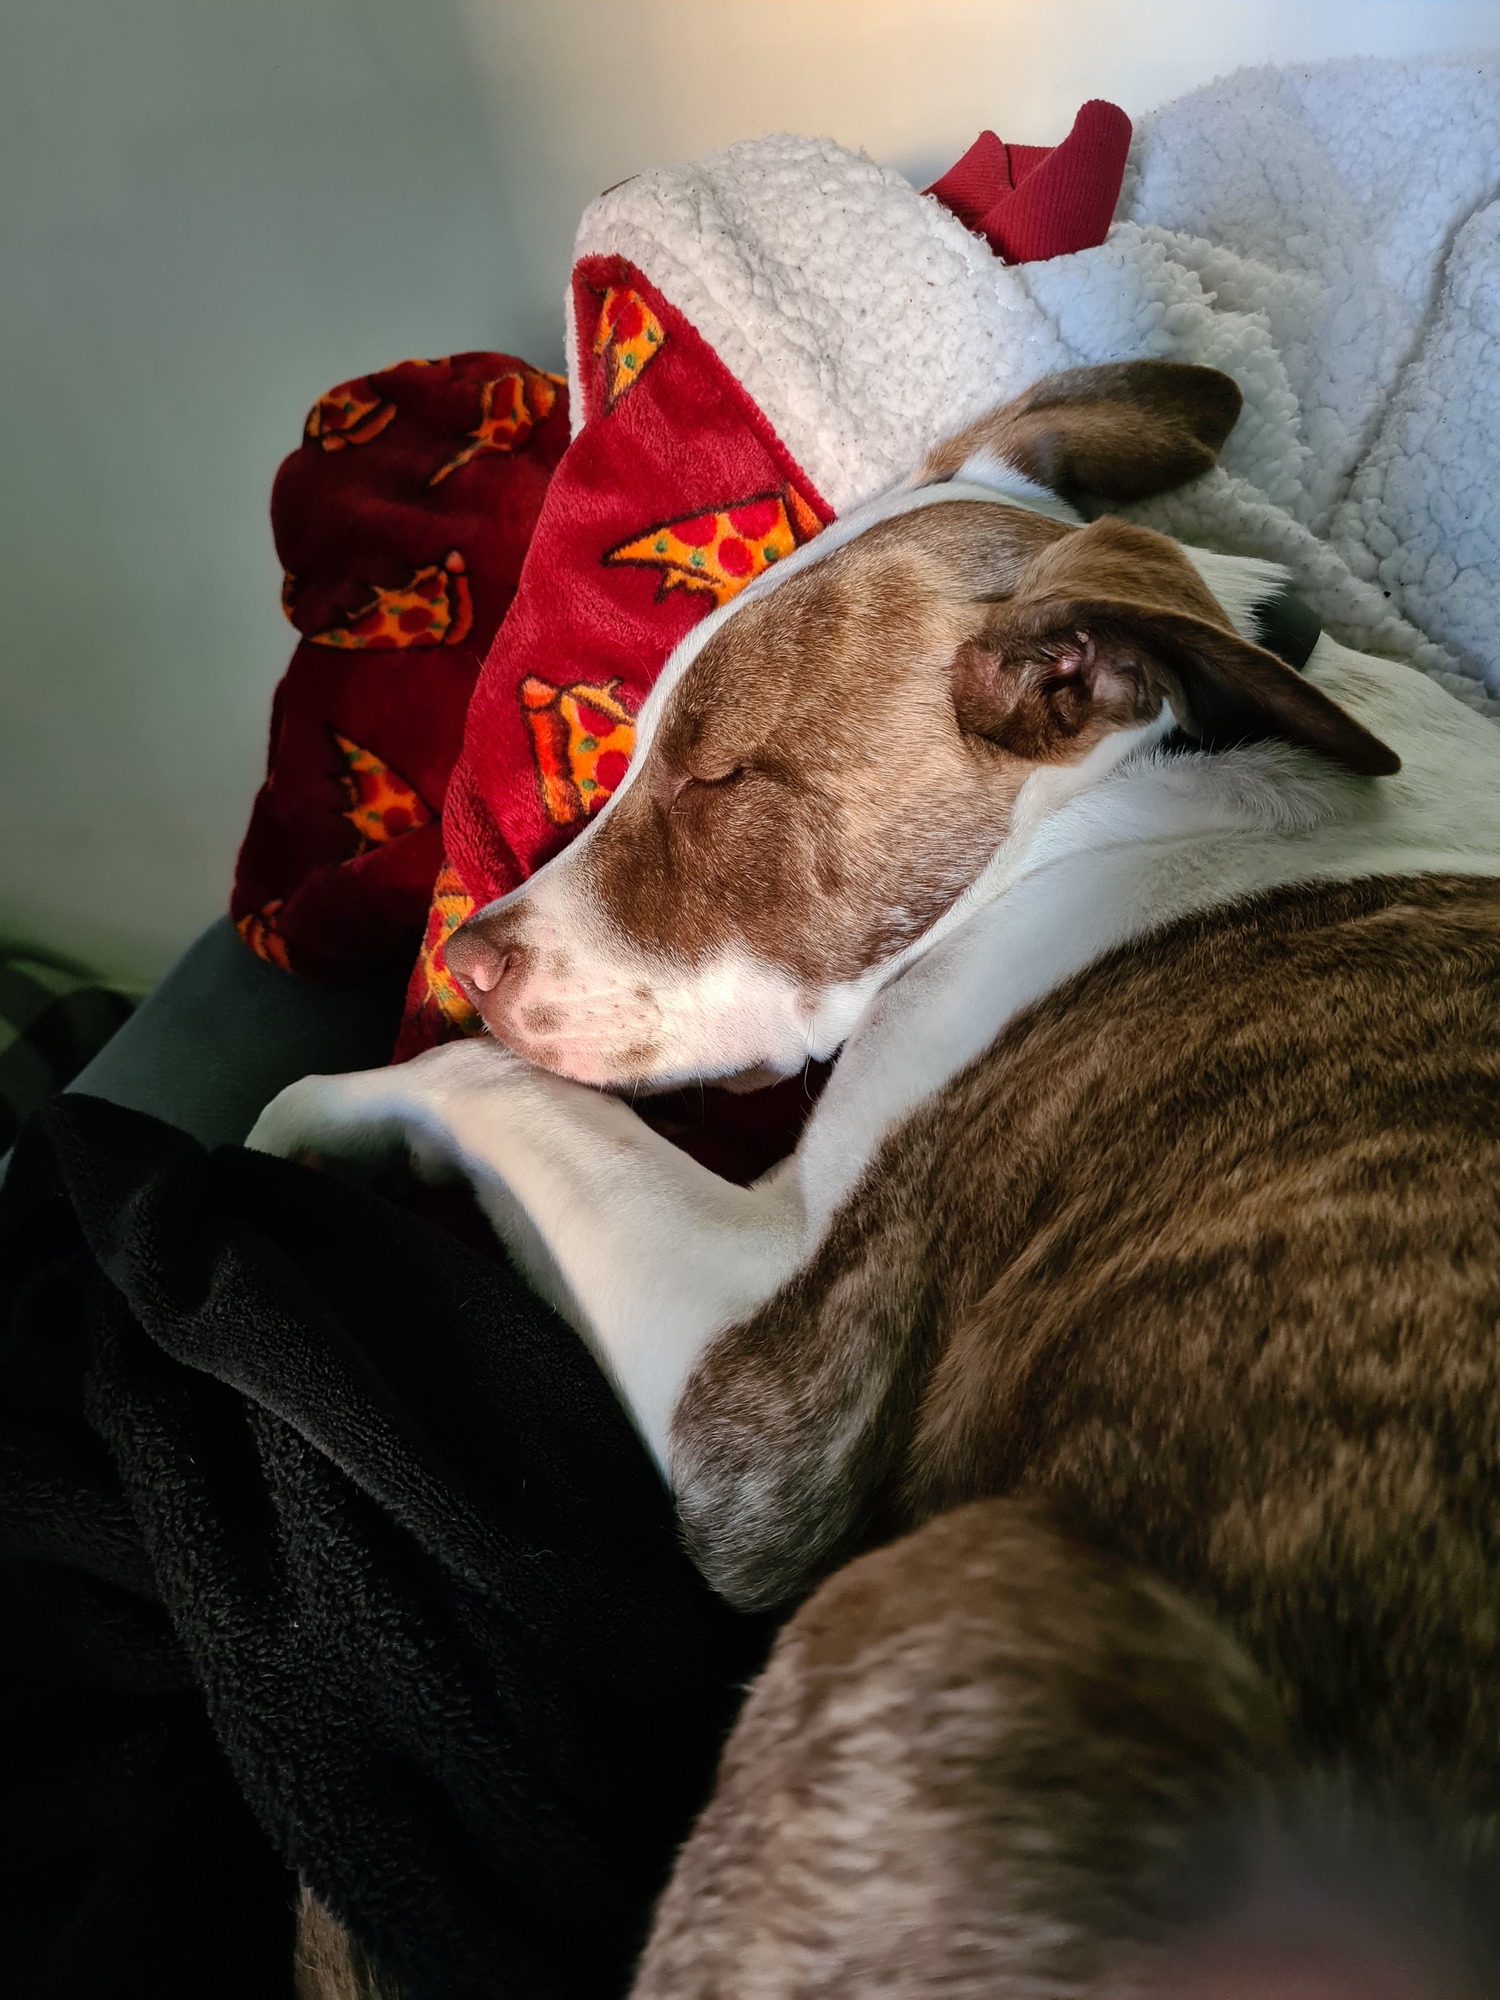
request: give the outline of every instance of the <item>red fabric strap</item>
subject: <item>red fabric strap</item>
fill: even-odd
[[[1056,147],[1006,146],[992,131],[984,130],[956,164],[926,190],[1010,263],[1040,261],[1094,247],[1105,239],[1119,197],[1132,131],[1131,122],[1121,108],[1101,99],[1084,103],[1067,138]]]

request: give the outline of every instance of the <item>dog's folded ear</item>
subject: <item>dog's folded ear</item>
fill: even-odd
[[[1040,762],[1074,761],[1110,732],[1150,721],[1167,702],[1182,729],[1213,749],[1270,737],[1304,748],[1363,776],[1393,775],[1400,767],[1398,755],[1320,690],[1272,654],[1239,636],[1177,545],[1152,532],[1108,518],[1062,536],[1028,563],[1013,593],[987,608],[978,630],[957,649],[951,687],[959,727],[1014,755]]]
[[[1091,495],[1118,502],[1137,500],[1178,486],[1210,469],[1239,416],[1243,397],[1233,378],[1213,368],[1162,361],[1136,361],[1082,368],[1045,377],[1019,397],[976,421],[932,451],[918,475],[919,485],[945,480],[967,470],[1006,468],[1072,502]]]

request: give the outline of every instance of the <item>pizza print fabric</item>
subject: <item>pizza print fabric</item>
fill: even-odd
[[[623,284],[605,286],[598,294],[599,306],[593,341],[593,354],[602,361],[602,396],[605,413],[612,410],[622,395],[639,381],[666,338],[664,325],[639,291]]]
[[[341,384],[312,406],[299,448],[283,464],[273,493],[272,525],[284,572],[282,602],[300,640],[274,701],[269,763],[238,861],[231,913],[248,946],[273,965],[324,981],[359,979],[395,962],[409,966],[421,942],[442,854],[440,813],[481,662],[514,592],[551,473],[568,440],[568,405],[564,381],[505,354],[482,352],[400,364]]]
[[[601,686],[578,683],[561,689],[533,675],[521,683],[520,698],[529,722],[543,805],[557,826],[570,827],[582,821],[603,804],[624,776],[634,744],[634,715],[617,696],[618,683]]]
[[[696,331],[632,264],[618,259],[588,259],[574,271],[573,312],[584,419],[550,485],[516,598],[489,651],[471,701],[463,744],[443,801],[443,838],[447,864],[477,906],[508,892],[587,824],[617,788],[634,747],[634,719],[666,656],[694,623],[819,532],[831,512],[755,406]],[[458,1024],[432,997],[429,981],[441,958],[440,943],[413,981],[402,1055]]]
[[[570,445],[567,384],[512,357],[471,353],[355,377],[317,400],[273,494],[273,525],[284,572],[283,603],[300,641],[274,706],[270,764],[240,856],[232,912],[248,945],[274,964],[319,979],[360,978],[402,952],[414,966],[401,1054],[476,1025],[442,958],[442,943],[469,909],[511,889],[585,825],[619,786],[634,748],[635,716],[665,657],[695,622],[818,532],[831,513],[748,398],[691,326],[634,266],[590,259],[574,273],[574,308],[584,423]]]
[[[706,592],[716,606],[725,603],[757,575],[816,533],[823,523],[789,481],[774,493],[758,495],[721,509],[664,523],[606,553],[605,562],[634,564],[659,571],[658,598],[674,587]]]

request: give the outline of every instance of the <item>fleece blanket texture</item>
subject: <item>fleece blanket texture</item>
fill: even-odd
[[[603,2000],[626,1989],[655,1895],[710,1782],[719,1747],[770,1631],[716,1601],[679,1548],[668,1497],[604,1380],[575,1337],[510,1271],[367,1191],[232,1147],[215,1152],[139,1113],[78,1095],[55,1100],[24,1131],[0,1200],[0,1986],[9,2000],[84,2000],[148,1993],[160,2000],[291,1998],[295,1882],[309,1882],[413,2000]]]
[[[782,136],[751,141],[691,165],[638,176],[593,204],[579,227],[577,255],[625,257],[674,302],[745,389],[837,514],[905,475],[935,441],[1052,370],[1142,355],[1205,363],[1231,372],[1245,393],[1245,411],[1217,470],[1185,492],[1128,510],[1138,519],[1200,544],[1279,560],[1337,637],[1419,666],[1473,706],[1500,715],[1500,360],[1500,61],[1488,57],[1446,61],[1355,61],[1241,71],[1139,120],[1114,224],[1101,246],[1035,264],[1006,265],[945,209],[887,170],[826,140]]]
[[[267,771],[238,858],[230,913],[244,942],[264,961],[315,981],[347,984],[411,965],[442,860],[440,812],[475,679],[514,592],[550,475],[568,440],[563,383],[506,354],[474,352],[413,361],[341,383],[321,397],[308,414],[301,443],[280,468],[271,499],[272,531],[283,568],[282,607],[300,638],[273,702]]]

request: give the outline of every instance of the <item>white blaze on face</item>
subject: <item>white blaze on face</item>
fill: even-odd
[[[663,1089],[683,1081],[734,1075],[759,1066],[790,1074],[807,1061],[815,1010],[792,975],[741,950],[720,952],[695,964],[641,950],[589,895],[587,856],[581,852],[552,864],[505,905],[516,941],[525,951],[525,970],[504,1024],[504,1040],[537,1065],[598,1086],[634,1082]]]

